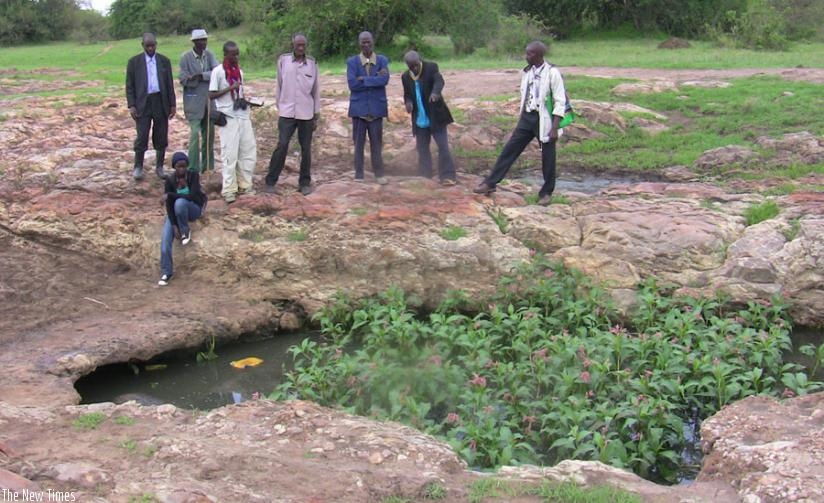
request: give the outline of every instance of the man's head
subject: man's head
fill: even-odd
[[[404,56],[404,60],[409,70],[416,74],[420,73],[422,61],[420,56],[415,50],[409,50]]]
[[[197,54],[202,54],[207,46],[207,41],[208,35],[205,29],[196,29],[192,31],[191,37],[191,41],[193,42],[194,49]]]
[[[306,36],[300,33],[298,33],[292,36],[292,44],[293,54],[295,58],[300,59],[305,58],[307,44],[307,40]]]
[[[177,176],[184,176],[189,165],[189,162],[187,154],[179,151],[174,153],[172,159],[172,166]]]
[[[238,45],[232,41],[228,41],[223,45],[223,50],[224,58],[229,60],[232,63],[237,64],[239,61],[239,57],[240,53]]]
[[[359,33],[358,41],[362,54],[367,57],[371,57],[373,50],[373,37],[371,33],[367,31]]]
[[[156,38],[154,34],[149,32],[143,33],[142,42],[142,46],[146,54],[152,58],[155,54],[157,45]]]
[[[544,55],[546,54],[547,48],[544,43],[536,40],[529,43],[526,47],[526,60],[529,65],[536,66],[543,64],[544,60]]]

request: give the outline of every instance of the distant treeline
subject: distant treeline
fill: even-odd
[[[185,33],[194,28],[223,29],[243,24],[252,30],[251,55],[268,56],[285,49],[291,33],[302,32],[309,37],[314,55],[324,56],[339,55],[354,51],[357,32],[371,30],[379,43],[385,46],[402,39],[410,46],[422,46],[424,34],[449,35],[458,54],[466,54],[483,47],[495,53],[519,51],[530,38],[563,38],[626,27],[637,33],[714,40],[723,44],[760,49],[780,50],[793,40],[823,40],[824,2],[817,0],[484,0],[411,0],[399,1],[373,0],[115,0],[107,17],[89,10],[88,0],[0,0],[0,44],[7,45],[69,39],[83,41],[136,37],[147,30],[163,35]]]

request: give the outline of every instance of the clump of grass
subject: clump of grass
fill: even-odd
[[[553,204],[563,204],[567,205],[571,204],[571,200],[567,197],[563,195],[556,195],[558,194],[551,196],[551,199],[550,203]]]
[[[447,489],[441,484],[437,482],[430,482],[424,487],[423,494],[424,499],[429,500],[441,500],[447,497]]]
[[[129,416],[122,415],[122,416],[115,417],[114,422],[119,425],[124,425],[129,426],[134,424],[135,423],[135,419]]]
[[[126,441],[125,441],[120,444],[120,447],[131,453],[135,452],[137,448],[137,443],[135,440],[131,439]]]
[[[773,201],[766,201],[762,203],[752,205],[745,210],[744,215],[747,226],[754,225],[769,219],[773,218],[779,214],[779,209],[777,204]]]
[[[800,222],[798,218],[794,218],[789,221],[789,225],[782,227],[781,231],[787,241],[793,241],[797,237],[800,230]]]
[[[292,242],[300,242],[305,241],[308,237],[308,231],[304,229],[299,229],[291,232],[287,235],[287,239]]]
[[[218,356],[215,350],[216,346],[216,340],[214,336],[212,336],[209,342],[205,351],[198,352],[196,356],[196,360],[198,363],[206,361],[212,361],[218,358]]]
[[[492,219],[498,227],[502,234],[507,234],[509,222],[508,219],[504,213],[500,208],[490,209],[492,208],[487,208],[487,213]]]
[[[74,420],[72,424],[77,430],[92,430],[97,428],[106,418],[105,414],[98,412],[83,414]]]
[[[446,240],[453,241],[459,239],[468,235],[467,230],[460,226],[451,225],[441,231],[441,237]]]

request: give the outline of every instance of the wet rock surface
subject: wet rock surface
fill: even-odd
[[[537,248],[604,281],[624,306],[632,303],[632,289],[639,279],[653,274],[699,294],[725,289],[737,300],[766,299],[778,291],[792,300],[795,319],[808,325],[824,322],[824,195],[810,191],[774,197],[782,212],[775,218],[747,228],[742,214],[749,205],[765,199],[743,186],[730,190],[695,181],[615,183],[591,193],[560,191],[571,203],[544,207],[527,205],[524,196],[536,192],[538,172],[501,186],[492,199],[470,193],[487,166],[459,166],[459,185],[450,188],[415,176],[416,162],[408,118],[399,99],[393,101],[384,139],[389,186],[353,183],[344,78],[324,79],[322,121],[315,144],[313,180],[317,190],[306,198],[297,193],[297,156],[290,155],[278,195],[258,193],[227,207],[219,198],[219,174],[204,177],[211,199],[204,219],[193,226],[193,244],[175,248],[175,277],[168,288],[156,287],[162,219],[160,180],[131,181],[133,126],[118,88],[102,89],[100,99],[67,95],[49,100],[25,93],[40,89],[38,81],[4,79],[0,162],[0,367],[0,482],[5,485],[73,490],[89,501],[127,501],[147,490],[163,501],[375,501],[392,494],[415,495],[428,480],[442,480],[456,501],[466,500],[467,480],[474,479],[447,448],[398,425],[385,425],[306,404],[274,404],[263,401],[197,414],[169,406],[143,407],[134,404],[75,407],[74,380],[107,363],[146,359],[174,348],[199,348],[212,337],[228,342],[245,334],[297,329],[340,289],[356,296],[373,294],[397,284],[432,305],[450,288],[462,287],[475,296],[493,290],[499,275]],[[493,151],[510,130],[492,125],[489,117],[516,114],[518,74],[511,71],[446,72],[446,99],[467,118],[450,130],[452,143],[468,150]],[[689,488],[653,488],[644,496],[651,500],[735,501],[736,493],[717,481]],[[819,162],[821,139],[800,132],[796,136],[759,140],[768,148],[787,152],[788,162]],[[255,114],[259,150],[255,184],[260,185],[276,138],[276,110],[266,107]],[[651,77],[650,87],[733,78],[741,72],[660,72]],[[107,415],[99,429],[81,431],[71,423],[80,415],[96,411]],[[171,125],[170,149],[184,149],[188,131],[180,116]],[[592,75],[640,77],[642,70],[601,68],[568,70]],[[798,69],[772,73],[824,83],[821,71]],[[614,106],[593,119],[620,126],[622,107]],[[448,242],[440,233],[450,225],[465,228],[467,236]],[[589,134],[583,124],[570,127],[565,141],[579,141]],[[648,113],[649,128],[666,127],[667,117]],[[250,82],[260,96],[272,91],[272,81]],[[693,167],[673,167],[678,180],[690,180]],[[115,422],[119,414],[137,419],[132,431]],[[389,95],[400,96],[400,81],[394,76]],[[504,233],[491,215],[505,217],[509,225]],[[74,82],[76,89],[95,88],[98,82]],[[599,110],[597,104],[575,103],[578,110]],[[537,149],[529,148],[523,158],[538,160]],[[812,185],[824,183],[820,176],[804,180]],[[563,146],[558,159],[563,178]],[[511,94],[507,101],[486,98]]]

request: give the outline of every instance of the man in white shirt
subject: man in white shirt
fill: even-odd
[[[479,186],[474,189],[475,193],[488,195],[496,190],[496,186],[505,176],[508,171],[529,143],[536,137],[539,141],[542,153],[542,170],[544,182],[538,194],[539,198],[538,204],[548,205],[555,187],[556,169],[556,145],[558,137],[562,134],[559,124],[565,113],[566,107],[566,95],[563,79],[558,69],[543,59],[547,49],[545,44],[539,41],[533,41],[526,46],[526,60],[528,64],[523,71],[520,92],[520,107],[521,113],[518,123],[509,140],[504,147],[490,173]],[[548,94],[552,96],[552,112],[545,105]]]
[[[292,52],[280,56],[277,65],[277,89],[276,93],[279,117],[278,122],[279,137],[277,146],[271,158],[266,179],[265,192],[275,193],[275,187],[285,164],[289,143],[296,129],[301,150],[299,182],[299,191],[304,195],[311,194],[311,145],[313,132],[316,128],[320,110],[320,96],[317,64],[313,58],[306,55],[307,38],[302,34],[295,34],[292,38]]]
[[[253,176],[256,160],[256,142],[250,114],[250,107],[244,98],[243,73],[239,65],[239,48],[235,42],[227,41],[223,47],[224,58],[223,63],[212,70],[209,89],[209,98],[215,100],[215,108],[226,116],[226,124],[220,128],[220,138],[223,167],[223,183],[221,195],[227,203],[233,203],[239,194],[254,195]]]

